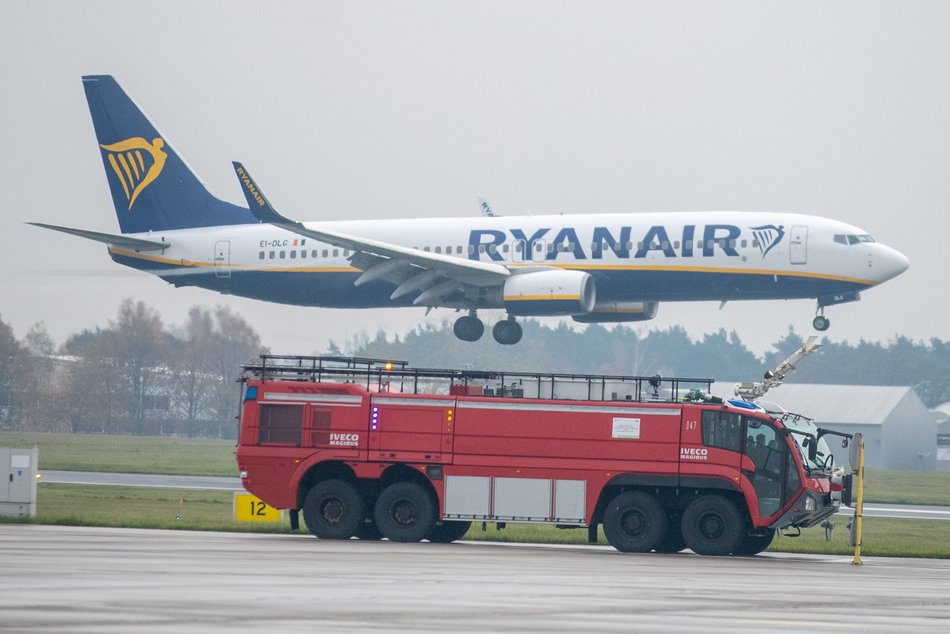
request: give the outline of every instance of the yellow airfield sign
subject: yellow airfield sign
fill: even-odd
[[[233,504],[234,512],[234,519],[237,521],[252,522],[279,522],[282,518],[282,511],[268,505],[255,496],[249,493],[235,492]]]

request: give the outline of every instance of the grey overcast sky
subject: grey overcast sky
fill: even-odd
[[[0,94],[0,197],[2,224],[0,315],[21,338],[35,322],[44,322],[57,343],[84,328],[106,325],[126,296],[143,300],[160,311],[167,324],[182,324],[190,305],[229,305],[249,320],[275,352],[307,354],[365,332],[404,333],[425,320],[422,309],[351,311],[280,306],[173,286],[111,262],[102,245],[24,225],[34,220],[107,232],[118,230],[80,80],[82,74],[113,74],[218,197],[245,205],[229,161],[242,160],[279,210],[300,220],[479,215],[476,196],[484,195],[501,214],[620,212],[729,209],[793,211],[832,217],[858,226],[911,258],[906,274],[864,294],[862,302],[829,308],[831,340],[950,337],[950,274],[943,242],[950,233],[950,2],[439,2],[58,2],[1,0],[0,60],[4,85]],[[813,300],[665,305],[645,329],[682,324],[694,338],[725,327],[760,353],[789,330],[810,334]],[[454,319],[450,310],[435,310],[428,320]]]

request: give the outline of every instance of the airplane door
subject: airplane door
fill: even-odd
[[[807,240],[808,226],[795,226],[791,228],[790,239],[790,245],[789,249],[790,257],[790,263],[793,264],[803,265],[807,263]]]
[[[537,262],[543,262],[546,260],[547,250],[547,242],[541,239],[534,241],[530,260]]]
[[[230,265],[230,241],[226,240],[220,240],[215,242],[214,263],[215,276],[219,278],[229,278],[231,274]]]

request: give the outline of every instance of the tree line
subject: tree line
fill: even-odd
[[[642,332],[622,325],[610,329],[595,323],[582,330],[575,330],[564,323],[550,328],[534,320],[523,320],[524,337],[517,346],[501,346],[487,339],[474,344],[462,342],[453,336],[450,323],[420,326],[402,337],[390,338],[381,330],[372,339],[363,333],[342,344],[331,342],[330,352],[410,361],[416,367],[466,367],[533,372],[560,372],[694,378],[711,378],[723,381],[754,381],[794,352],[807,336],[789,329],[786,335],[773,343],[769,352],[759,357],[748,349],[735,331],[728,332],[723,329],[694,340],[679,326]],[[802,363],[787,380],[799,383],[911,386],[929,408],[950,401],[950,343],[934,338],[924,342],[899,336],[885,343],[862,340],[858,343],[823,341],[821,348]]]
[[[242,364],[253,360],[268,350],[261,344],[260,337],[244,319],[227,308],[191,307],[184,325],[168,327],[156,310],[139,301],[125,300],[107,327],[81,331],[57,347],[41,324],[34,325],[22,340],[17,340],[10,326],[0,320],[0,430],[54,431],[59,432],[234,437],[239,395],[235,382]]]
[[[0,318],[0,429],[123,434],[234,437],[240,393],[235,383],[242,365],[269,351],[251,325],[227,307],[192,307],[183,325],[166,325],[156,309],[132,299],[124,301],[106,327],[80,331],[58,347],[41,324],[34,325],[21,340]],[[404,360],[414,367],[654,376],[717,379],[721,381],[756,380],[799,347],[804,337],[791,329],[761,357],[748,350],[736,332],[718,331],[693,340],[681,326],[640,331],[622,325],[612,328],[594,324],[578,331],[563,323],[551,327],[534,320],[523,320],[524,338],[517,346],[501,346],[487,338],[473,344],[455,339],[450,322],[423,325],[403,335],[388,336],[382,329],[372,337],[360,332],[341,344],[331,341],[323,354]],[[885,343],[862,341],[856,344],[827,342],[788,379],[797,383],[911,385],[929,408],[950,400],[950,343],[935,338],[923,343],[899,336]],[[303,353],[310,342],[301,342],[301,349],[280,353]]]

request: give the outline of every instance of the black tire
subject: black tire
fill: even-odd
[[[830,319],[822,315],[814,317],[813,323],[813,327],[818,331],[822,332],[827,330],[830,326]]]
[[[506,345],[515,345],[520,341],[523,335],[523,331],[520,325],[515,321],[507,319],[496,323],[493,329],[493,337],[499,344]]]
[[[681,530],[678,520],[671,518],[668,524],[667,532],[658,545],[653,549],[658,553],[676,553],[680,552],[686,548],[686,543]]]
[[[747,527],[745,518],[736,505],[730,499],[717,495],[706,495],[693,501],[684,512],[681,525],[682,533],[688,547],[699,555],[719,556],[732,554],[738,548],[746,534]]]
[[[745,536],[739,546],[735,549],[734,554],[741,556],[754,556],[765,550],[773,541],[775,534],[775,529],[764,529],[762,533],[757,535],[751,534]]]
[[[435,504],[426,490],[421,486],[413,482],[397,482],[384,489],[376,501],[374,515],[376,525],[384,536],[392,541],[401,542],[417,542],[429,535],[435,525]]]
[[[469,529],[471,525],[471,521],[444,521],[441,523],[437,523],[426,537],[431,543],[450,543],[462,538]]]
[[[648,552],[656,548],[667,533],[667,516],[665,511],[653,495],[638,491],[628,491],[618,495],[609,502],[604,513],[603,525],[606,538],[613,547],[622,552]]]
[[[362,524],[358,528],[355,534],[356,537],[361,540],[372,541],[377,541],[382,539],[382,535],[375,523],[375,522],[371,516],[368,520],[364,520]]]
[[[363,521],[365,514],[365,509],[362,498],[353,484],[344,480],[332,479],[318,483],[310,489],[304,501],[303,508],[304,519],[311,533],[322,539],[348,539],[354,535]]]
[[[482,321],[476,317],[469,315],[458,318],[453,327],[453,332],[458,339],[469,342],[477,341],[483,335],[485,327]]]

